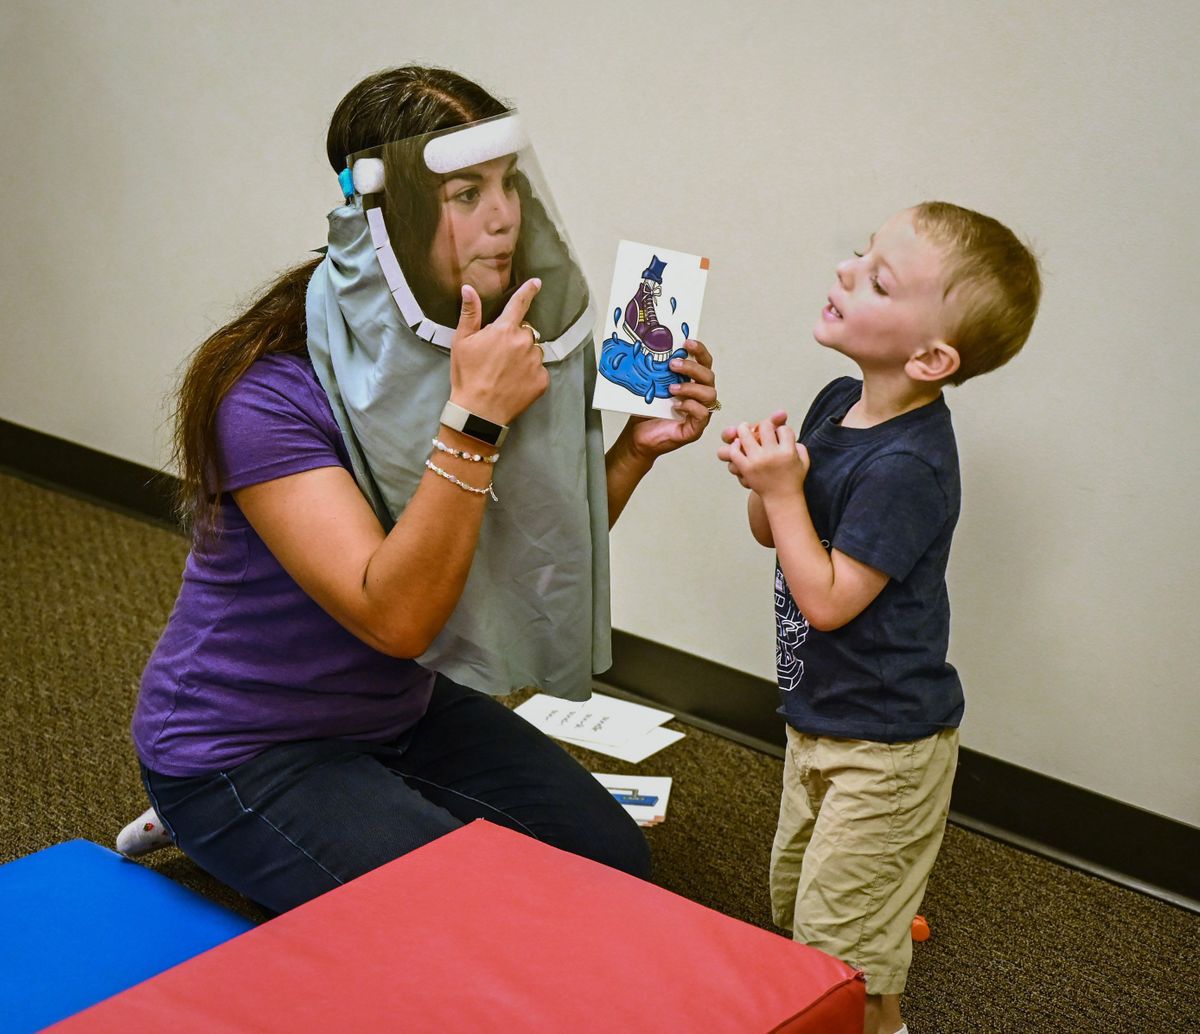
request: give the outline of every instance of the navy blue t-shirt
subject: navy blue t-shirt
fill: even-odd
[[[831,633],[813,629],[796,606],[777,563],[775,581],[778,680],[782,699],[781,713],[796,730],[816,735],[887,742],[911,741],[960,724],[964,699],[957,672],[947,661],[950,612],[945,577],[952,535],[960,511],[960,480],[956,444],[949,410],[943,398],[868,429],[843,428],[841,419],[862,394],[861,381],[842,377],[821,390],[798,432],[812,459],[804,490],[814,526],[823,543],[890,576],[879,596],[856,618]]]

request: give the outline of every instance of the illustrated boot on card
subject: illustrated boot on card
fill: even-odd
[[[666,361],[673,349],[673,335],[670,329],[660,324],[657,316],[655,299],[661,295],[662,274],[666,263],[653,255],[649,266],[643,271],[641,282],[633,297],[627,304],[624,311],[624,329],[654,361]]]

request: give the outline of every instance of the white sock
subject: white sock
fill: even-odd
[[[116,851],[128,857],[136,857],[170,845],[172,841],[155,810],[150,808],[120,831],[116,841]]]

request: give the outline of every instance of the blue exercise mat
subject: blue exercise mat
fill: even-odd
[[[0,866],[0,1029],[6,1034],[26,1034],[58,1021],[252,928],[256,924],[156,873],[88,840],[72,840]]]

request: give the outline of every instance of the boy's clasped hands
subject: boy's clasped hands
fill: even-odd
[[[807,448],[797,441],[796,433],[787,423],[787,412],[778,411],[755,423],[744,422],[724,429],[720,435],[724,444],[717,451],[717,458],[726,463],[730,473],[737,477],[742,486],[755,492],[760,496],[801,491],[810,465]]]

